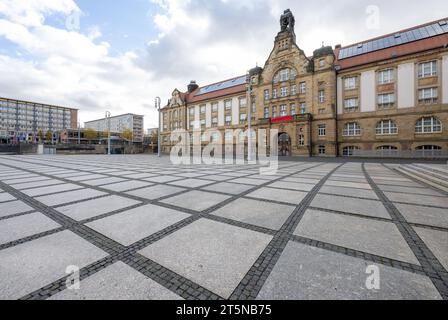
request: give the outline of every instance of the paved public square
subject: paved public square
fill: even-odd
[[[316,160],[281,161],[276,176],[260,175],[259,165],[193,166],[173,166],[167,157],[138,156],[0,156],[0,299],[316,299],[448,299],[448,195],[395,171],[397,164],[369,163]],[[76,276],[79,267],[79,289],[67,288]]]

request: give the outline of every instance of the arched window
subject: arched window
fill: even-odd
[[[420,119],[419,119],[416,124],[415,132],[418,133],[425,133],[423,134],[430,133],[438,133],[442,132],[442,125],[441,121],[434,117],[425,117]]]
[[[424,146],[420,146],[416,148],[416,150],[421,151],[429,151],[442,150],[442,147],[433,145],[422,145]]]
[[[356,146],[348,146],[343,148],[343,155],[344,157],[348,157],[353,156],[355,151],[358,150],[360,150],[360,148]]]
[[[296,79],[297,73],[294,69],[287,68],[284,68],[277,72],[273,79],[273,83],[283,82]]]
[[[343,136],[360,136],[361,134],[361,129],[360,125],[356,122],[353,122],[345,124],[343,132]]]
[[[395,122],[391,120],[385,120],[378,122],[376,128],[376,134],[379,135],[393,135],[398,133],[398,128]]]

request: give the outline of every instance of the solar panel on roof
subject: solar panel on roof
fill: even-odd
[[[403,44],[428,38],[442,34],[448,33],[448,22],[443,20],[432,24],[396,34],[391,36],[388,36],[363,43],[357,44],[340,50],[338,59],[340,60],[367,53],[392,47]]]
[[[202,95],[220,90],[221,90],[225,89],[244,84],[246,83],[246,76],[242,76],[242,77],[237,78],[218,83],[201,88],[197,94],[197,96]]]

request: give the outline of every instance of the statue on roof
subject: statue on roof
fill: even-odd
[[[295,19],[290,9],[286,9],[288,10],[285,10],[280,19],[281,31],[290,31],[294,32],[295,20]]]

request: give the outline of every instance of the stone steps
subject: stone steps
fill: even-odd
[[[448,170],[442,167],[428,165],[414,164],[408,164],[406,165],[401,165],[396,169],[399,171],[406,175],[407,175],[434,187],[445,192],[448,192]]]

